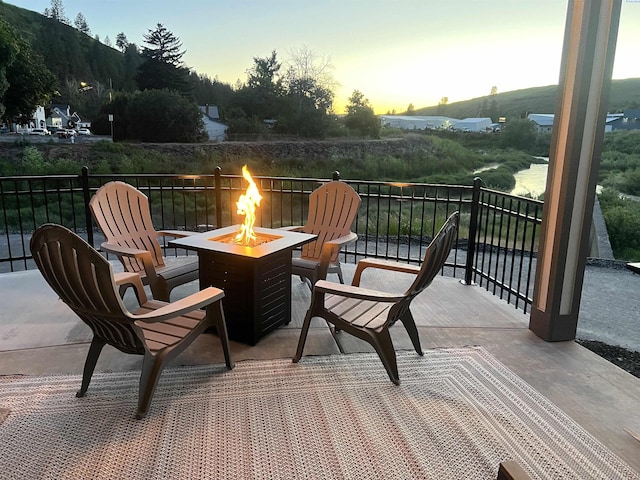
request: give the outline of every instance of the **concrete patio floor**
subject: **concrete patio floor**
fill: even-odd
[[[574,342],[545,343],[528,329],[528,316],[482,288],[461,285],[456,278],[440,277],[412,304],[423,348],[481,345],[501,362],[566,413],[607,447],[640,473],[640,444],[625,429],[640,433],[640,380]],[[0,275],[0,288],[3,306],[0,315],[0,375],[81,374],[91,335],[90,330],[61,303],[36,270]],[[294,277],[292,288],[292,322],[272,332],[253,346],[231,342],[233,360],[287,358],[295,353],[302,320],[310,298],[307,286]],[[325,323],[315,318],[303,355],[323,355],[372,351],[368,345],[341,332],[333,338]],[[223,362],[219,341],[214,335],[203,334],[175,361],[174,365],[191,365]],[[140,357],[123,354],[106,346],[95,371],[118,371],[140,369]],[[411,279],[406,274],[366,275],[363,283],[372,288],[402,290]],[[412,350],[408,336],[401,325],[391,328],[396,350]],[[174,298],[190,293],[198,287],[193,283],[174,291]],[[632,278],[636,292],[640,293],[640,275]],[[354,265],[345,265],[346,278],[351,279]],[[133,302],[133,297],[126,297],[126,303]]]

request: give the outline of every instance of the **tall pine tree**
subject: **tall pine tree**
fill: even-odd
[[[173,90],[185,95],[190,93],[191,87],[188,77],[189,71],[182,61],[182,57],[186,53],[182,48],[181,40],[161,24],[157,24],[156,30],[149,30],[148,34],[144,35],[144,41],[149,46],[143,46],[141,54],[143,62],[138,69],[138,73],[136,79],[140,90],[163,89]]]

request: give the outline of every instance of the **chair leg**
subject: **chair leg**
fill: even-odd
[[[106,344],[105,341],[94,336],[90,345],[89,351],[86,358],[83,372],[83,376],[80,390],[76,391],[76,397],[83,397],[87,390],[98,359],[103,348]]]
[[[378,333],[370,333],[371,338],[370,342],[378,354],[388,374],[391,381],[396,385],[400,384],[399,376],[397,366],[396,354],[392,342],[390,334],[388,329],[385,329]]]
[[[337,270],[336,272],[339,278],[340,283],[343,284],[344,284],[344,282],[342,270],[339,262],[337,265]]]
[[[221,300],[212,304],[207,307],[207,316],[212,315],[212,319],[216,327],[217,334],[220,339],[225,358],[225,363],[229,369],[233,369],[235,365],[231,358],[229,345],[228,334]]]
[[[156,300],[158,300],[170,303],[170,291],[167,286],[165,282],[158,281],[152,284],[149,284],[153,298]]]
[[[153,356],[147,352],[145,352],[139,386],[139,393],[138,408],[136,418],[141,419],[145,417],[147,413],[156,387],[161,373],[164,368],[164,355]]]
[[[310,327],[310,323],[313,315],[312,314],[314,305],[314,301],[312,298],[312,302],[304,318],[300,336],[295,356],[293,358],[293,363],[298,363],[302,355],[308,332]]]
[[[408,333],[414,347],[417,353],[421,356],[423,356],[423,352],[421,348],[419,336],[417,328],[413,317],[410,311],[408,309],[407,313],[400,318],[400,319]]]

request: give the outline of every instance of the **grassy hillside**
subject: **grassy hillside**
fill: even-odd
[[[34,51],[41,55],[47,68],[60,80],[61,84],[70,79],[91,83],[97,81],[108,85],[110,78],[116,87],[123,75],[123,57],[122,53],[69,26],[35,12],[4,3],[0,0],[0,18],[19,32],[31,45]]]
[[[498,114],[505,117],[522,116],[528,113],[554,113],[557,91],[557,85],[543,86],[496,94],[496,99],[498,106]],[[608,112],[620,112],[626,108],[638,108],[640,104],[640,78],[613,80],[610,95]],[[486,96],[453,103],[443,106],[434,106],[416,109],[416,115],[443,115],[456,118],[476,117],[484,100],[490,98]]]

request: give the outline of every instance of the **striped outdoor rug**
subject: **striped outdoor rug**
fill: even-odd
[[[635,471],[480,347],[427,350],[424,357],[405,352],[399,353],[400,387],[391,384],[376,354],[356,354],[321,357],[304,357],[298,365],[288,360],[240,361],[232,372],[221,366],[181,367],[164,371],[148,416],[142,421],[135,421],[139,372],[96,374],[85,398],[74,398],[81,376],[24,377],[0,379],[0,408],[11,411],[0,425],[0,477],[4,479],[198,479],[282,479],[393,479],[438,478],[495,479],[500,461],[516,460],[532,478],[616,479],[640,477]]]

